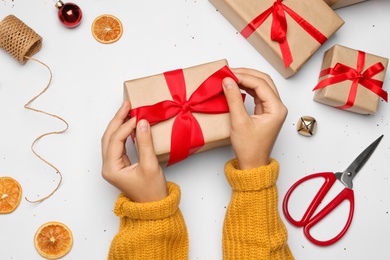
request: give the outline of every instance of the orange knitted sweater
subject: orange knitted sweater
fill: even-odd
[[[225,175],[233,190],[231,200],[226,213],[223,231],[223,259],[228,260],[289,260],[294,259],[287,244],[287,232],[278,212],[278,197],[276,183],[279,171],[279,163],[272,159],[269,165],[249,170],[238,170],[237,160],[231,160],[225,164]],[[120,217],[120,227],[111,244],[108,259],[125,260],[129,259],[134,260],[157,259],[162,260],[188,260],[188,235],[184,220],[179,208],[180,196],[180,187],[168,181],[168,197],[160,201],[148,203],[136,203],[131,201],[123,195],[119,195],[114,210],[115,214]]]

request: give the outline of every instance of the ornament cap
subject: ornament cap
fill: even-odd
[[[63,7],[64,3],[60,0],[56,2],[55,6],[59,9],[62,7]]]

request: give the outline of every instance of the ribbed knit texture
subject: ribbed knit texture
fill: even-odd
[[[225,173],[228,181],[232,187],[233,191],[231,200],[226,213],[223,230],[223,260],[287,260],[294,259],[287,244],[287,231],[280,217],[278,210],[278,195],[276,186],[279,170],[279,165],[277,161],[272,159],[269,165],[249,170],[239,170],[237,160],[235,159],[226,163],[225,168]]]
[[[156,202],[144,203],[139,203],[133,202],[123,195],[119,195],[114,210],[115,214],[120,217],[120,226],[119,231],[112,241],[109,253],[108,259],[113,260],[160,260],[188,260],[188,235],[185,223],[182,215],[179,209],[180,195],[180,188],[176,184],[168,182],[168,189],[169,195],[164,199]]]
[[[278,197],[276,185],[280,166],[276,160],[271,160],[269,165],[249,170],[239,170],[237,160],[230,160],[225,166],[225,174],[233,190],[232,197],[225,218],[223,230],[223,260],[289,260],[294,259],[287,244],[287,231],[278,213]],[[180,195],[180,189],[176,184],[168,182],[169,196],[161,201],[146,203],[136,203],[131,201],[123,195],[118,196],[114,211],[121,219],[119,232],[112,241],[108,259],[125,260],[188,260],[188,236],[183,217],[179,209]]]

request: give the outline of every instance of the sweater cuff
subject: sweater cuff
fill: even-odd
[[[134,202],[122,194],[119,195],[114,208],[114,213],[119,217],[128,217],[132,219],[147,220],[155,220],[167,218],[173,215],[178,210],[180,201],[181,194],[179,186],[176,184],[171,182],[167,182],[168,193],[167,197],[159,201],[154,202],[140,203]]]
[[[278,178],[279,170],[279,163],[275,159],[271,159],[269,164],[264,166],[247,170],[240,170],[238,167],[238,163],[237,159],[229,160],[225,165],[225,175],[233,190],[240,191],[256,191],[268,188],[276,184]]]

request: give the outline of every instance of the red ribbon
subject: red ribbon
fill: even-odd
[[[205,80],[192,94],[190,98],[186,101],[186,87],[183,70],[181,69],[163,73],[173,100],[167,100],[148,106],[139,107],[131,110],[130,113],[131,117],[137,116],[137,122],[141,119],[146,119],[152,125],[176,116],[173,125],[171,136],[171,150],[168,165],[171,165],[187,158],[189,155],[194,153],[204,145],[204,137],[199,123],[193,115],[193,112],[213,114],[225,113],[229,112],[228,105],[222,89],[222,80],[227,77],[231,77],[236,81],[238,80],[226,65]]]
[[[320,77],[327,75],[330,75],[334,77],[327,78],[319,82],[313,91],[347,80],[351,80],[352,84],[346,104],[337,108],[343,109],[347,109],[353,106],[355,101],[358,89],[358,83],[373,92],[387,102],[388,96],[387,92],[382,89],[383,81],[378,80],[371,78],[373,77],[385,69],[382,63],[378,62],[368,68],[363,72],[365,61],[365,52],[358,51],[357,65],[355,69],[340,63],[337,63],[334,68],[323,69],[320,73]]]
[[[285,12],[291,16],[298,24],[316,40],[322,45],[328,38],[299,15],[287,6],[281,2],[284,0],[276,0],[273,5],[266,10],[251,21],[240,33],[246,38],[247,38],[272,14],[271,40],[278,42],[283,58],[286,69],[289,67],[293,60],[290,48],[287,39],[287,23],[286,19]]]

